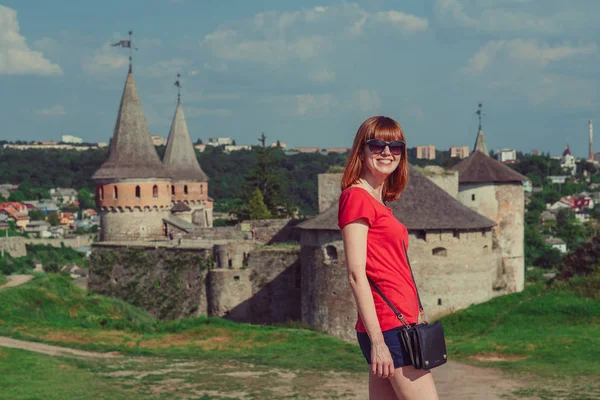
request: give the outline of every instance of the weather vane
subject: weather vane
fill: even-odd
[[[180,101],[180,91],[182,87],[182,86],[180,82],[180,73],[177,73],[177,79],[174,84],[178,89],[178,104]]]
[[[128,31],[129,36],[129,40],[121,40],[118,42],[111,45],[112,46],[116,46],[125,48],[129,48],[129,70],[131,73],[132,69],[132,51],[135,50],[137,51],[138,49],[132,46],[132,31]]]
[[[482,108],[483,104],[481,103],[478,104],[478,109],[476,112],[476,113],[478,116],[479,122],[479,126],[478,130],[481,131],[482,129],[482,116],[485,115],[482,111]]]

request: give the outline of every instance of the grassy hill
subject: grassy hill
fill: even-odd
[[[69,279],[56,275],[40,276],[26,285],[0,292],[0,335],[90,350],[113,351],[132,356],[149,356],[148,360],[160,359],[200,361],[220,366],[243,364],[267,371],[286,369],[308,374],[331,370],[342,374],[365,372],[364,361],[356,345],[335,339],[309,329],[277,326],[257,326],[204,317],[167,322],[155,320],[152,316],[119,300],[88,294],[72,285]],[[522,392],[523,396],[536,394],[542,398],[589,399],[600,398],[600,386],[591,377],[600,375],[600,300],[579,295],[581,286],[586,287],[588,281],[551,287],[535,284],[527,287],[523,292],[500,297],[442,318],[446,333],[450,358],[478,365],[498,367],[538,385],[534,392]],[[5,368],[14,377],[25,364],[33,362],[31,357],[12,350],[0,350],[0,369],[14,363],[18,368]],[[85,370],[106,371],[97,365],[89,364]],[[54,365],[55,361],[44,358],[39,365]],[[214,381],[210,372],[198,378]],[[104,387],[105,381],[95,382],[98,388]],[[122,393],[117,390],[113,398],[121,398]]]

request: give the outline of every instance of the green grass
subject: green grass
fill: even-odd
[[[204,317],[183,319],[176,321],[156,321],[152,316],[122,301],[97,295],[89,295],[71,284],[70,279],[57,275],[48,275],[39,277],[24,285],[0,292],[0,335],[45,342],[98,351],[118,351],[125,354],[156,355],[163,357],[198,358],[220,362],[232,360],[282,368],[310,370],[364,371],[364,361],[357,346],[311,330],[235,323],[223,319]]]
[[[483,359],[487,357],[506,358],[506,361],[487,363],[520,374],[531,374],[543,377],[561,377],[596,376],[600,375],[600,301],[576,295],[574,292],[563,290],[552,290],[538,284],[526,288],[523,292],[500,297],[455,313],[442,319],[449,344],[449,354],[451,358],[472,362],[477,359]]]
[[[4,275],[0,274],[0,286],[6,283],[7,281],[6,277]]]
[[[86,369],[79,367],[75,361],[43,355],[15,349],[0,348],[0,400],[30,400],[34,399],[55,400],[88,400],[97,400],[104,399],[109,400],[144,399],[134,392],[125,390],[116,386],[108,379],[102,378]]]

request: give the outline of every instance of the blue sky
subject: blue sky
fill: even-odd
[[[476,109],[479,102],[484,104],[484,132],[489,149],[512,148],[527,152],[535,148],[558,155],[568,142],[575,156],[587,157],[588,119],[597,122],[595,151],[600,151],[600,24],[600,0],[484,0],[364,1],[360,2],[310,1],[106,0],[102,2],[4,0],[0,6],[0,138],[11,140],[58,140],[62,134],[73,134],[91,142],[108,140],[112,134],[127,67],[127,51],[109,45],[127,37],[127,30],[134,31],[134,74],[152,134],[167,136],[176,104],[175,76],[182,73],[182,101],[192,139],[229,135],[240,144],[255,144],[262,131],[269,141],[280,140],[290,146],[349,147],[360,122],[373,115],[387,115],[401,122],[410,145],[433,144],[441,150],[453,145],[473,146],[477,128]]]

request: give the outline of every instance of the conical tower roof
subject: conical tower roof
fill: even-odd
[[[483,132],[480,128],[478,131],[476,140],[473,152],[477,151],[481,152],[487,156],[489,157],[489,154],[484,138]]]
[[[180,101],[178,102],[170,131],[164,156],[163,162],[170,172],[172,179],[179,180],[184,180],[200,182],[207,182],[208,178],[199,165],[193,145],[189,133],[187,125]]]
[[[113,179],[158,178],[168,179],[169,175],[167,169],[161,161],[152,142],[147,122],[136,87],[131,68],[126,79],[117,119],[109,150],[109,157],[96,172],[92,178],[97,180],[104,179]]]
[[[475,151],[468,157],[453,167],[452,169],[459,172],[459,184],[480,183],[501,183],[522,182],[530,179],[489,156],[484,155],[482,151]]]

